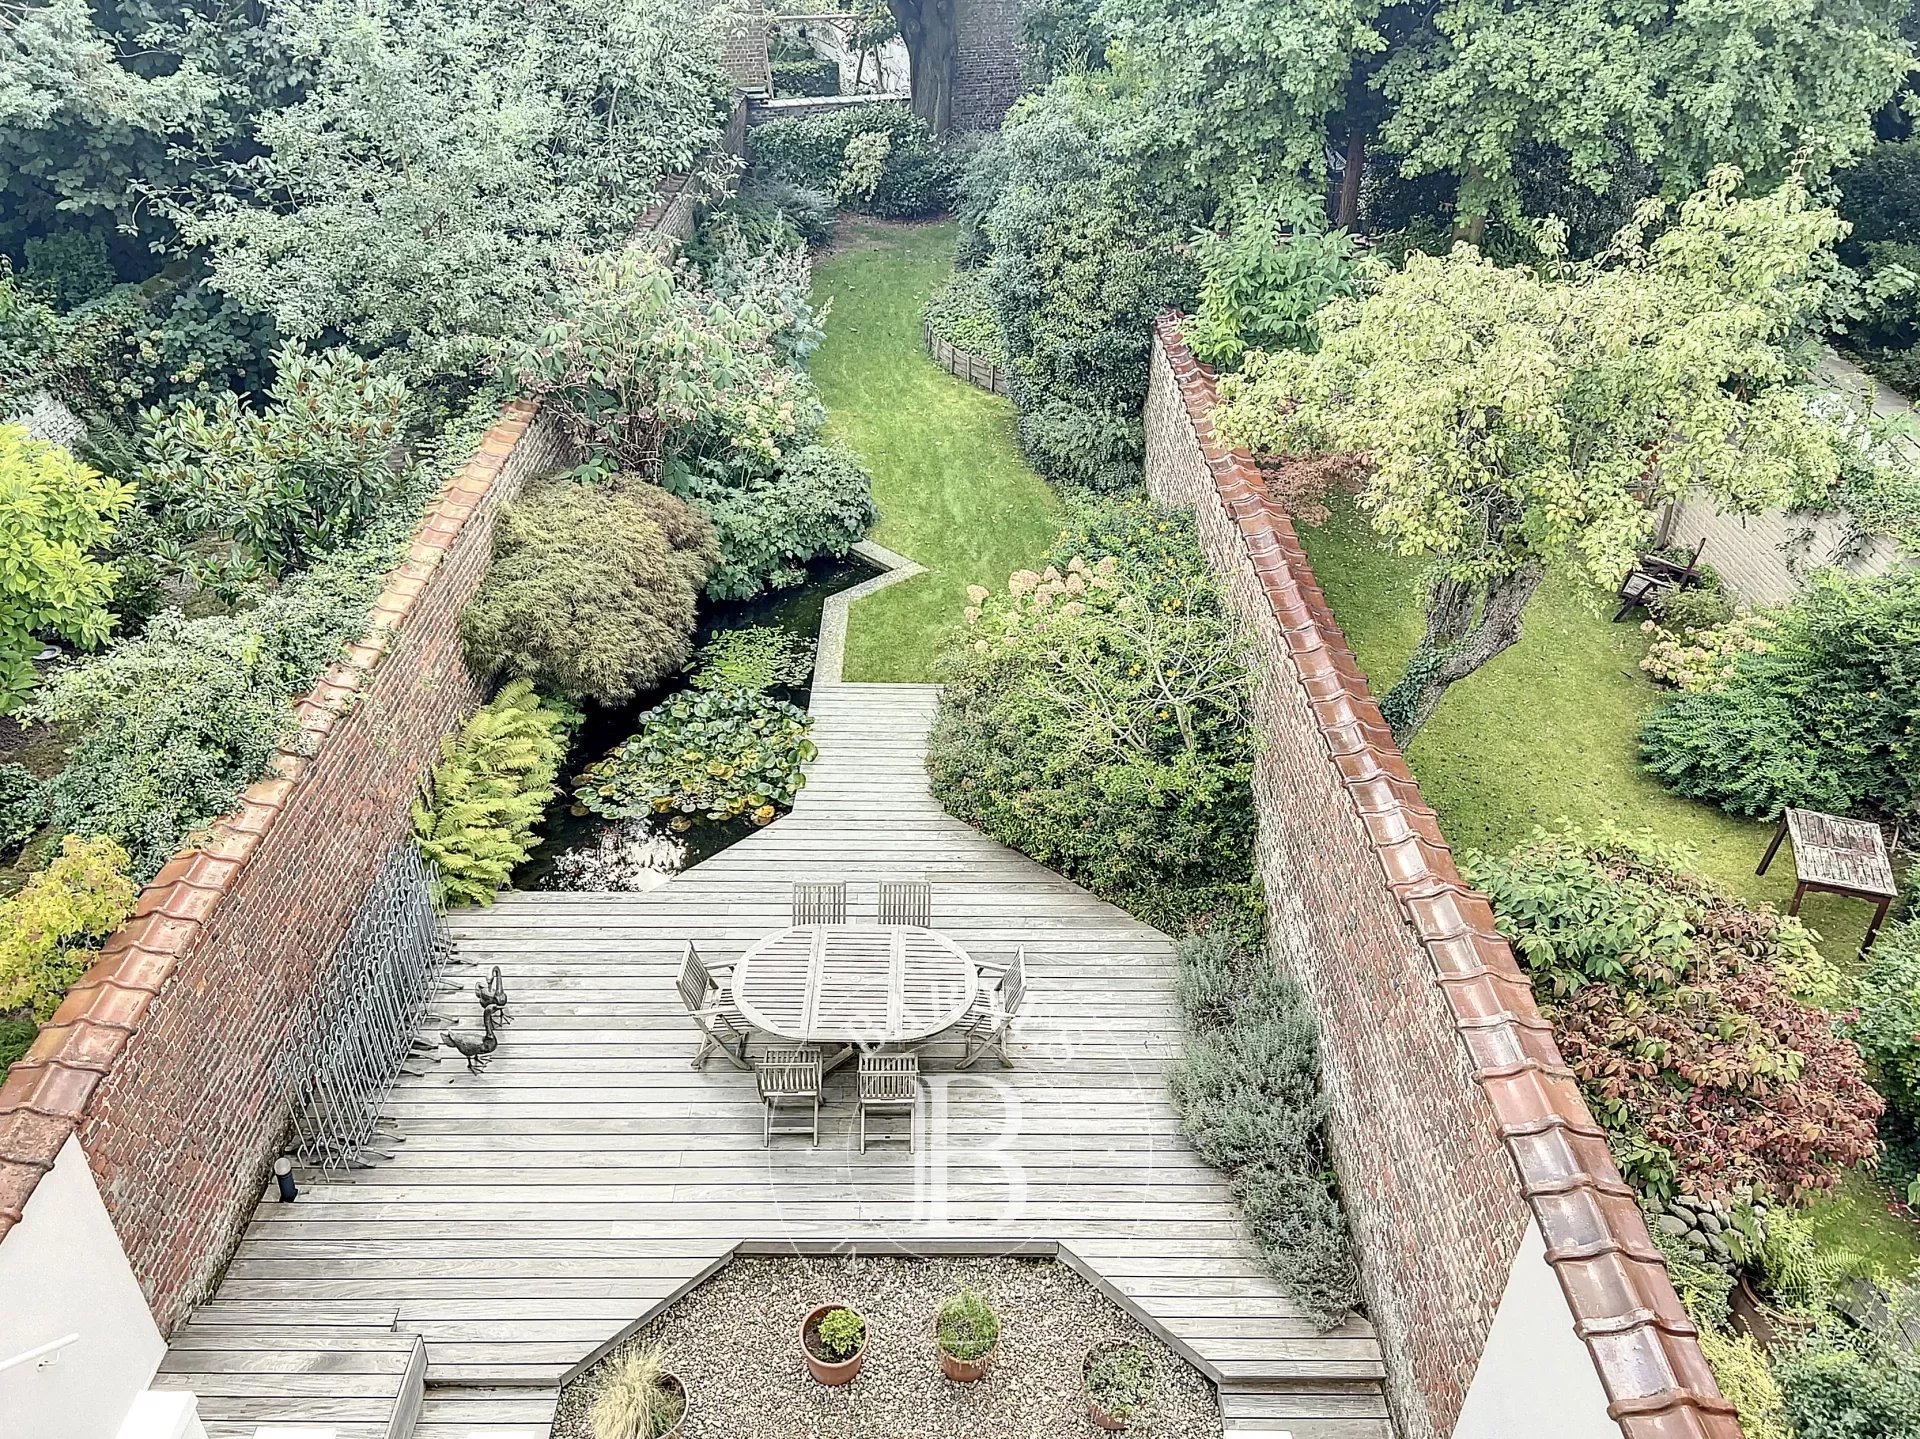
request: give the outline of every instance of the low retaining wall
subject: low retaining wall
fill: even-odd
[[[0,1089],[0,1243],[21,1219],[29,1199],[70,1138],[77,1137],[136,1279],[162,1332],[177,1325],[215,1277],[252,1208],[287,1118],[275,1066],[293,1016],[351,921],[386,854],[409,829],[409,804],[440,743],[484,698],[464,662],[458,621],[490,562],[495,514],[526,479],[557,469],[568,458],[565,440],[526,403],[515,402],[421,520],[409,553],[375,604],[369,632],[321,679],[298,710],[298,740],[278,753],[273,776],[252,786],[204,844],[171,860],[143,891],[133,918],[115,934]]]
[[[989,361],[953,345],[937,334],[930,325],[923,325],[925,344],[935,362],[952,374],[979,388],[1001,396],[1010,396],[1006,372]]]
[[[1623,1182],[1484,897],[1466,886],[1319,588],[1287,516],[1268,503],[1254,459],[1219,446],[1213,435],[1214,376],[1190,355],[1171,317],[1158,324],[1146,414],[1147,482],[1155,497],[1196,511],[1203,547],[1265,660],[1252,711],[1265,740],[1253,780],[1260,822],[1257,857],[1275,957],[1299,980],[1319,1017],[1334,1159],[1361,1262],[1364,1295],[1387,1362],[1389,1396],[1402,1439],[1515,1439],[1518,1435],[1736,1438],[1740,1429],[1705,1363],[1630,1189]]]

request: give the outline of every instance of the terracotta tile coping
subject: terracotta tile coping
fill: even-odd
[[[1249,558],[1273,608],[1317,723],[1411,929],[1424,946],[1512,1159],[1572,1314],[1609,1397],[1609,1412],[1629,1439],[1741,1439],[1737,1419],[1712,1377],[1631,1190],[1623,1181],[1506,941],[1497,931],[1489,902],[1462,880],[1432,810],[1426,805],[1314,575],[1289,517],[1267,500],[1258,463],[1246,452],[1227,449],[1214,434],[1215,375],[1184,347],[1177,316],[1167,315],[1155,326],[1219,497],[1239,527]]]
[[[96,962],[73,988],[0,1089],[0,1241],[19,1219],[42,1174],[51,1169],[64,1142],[84,1119],[91,1097],[137,1032],[148,1010],[246,865],[271,833],[275,820],[384,655],[393,632],[406,624],[420,595],[532,422],[537,406],[519,400],[509,403],[463,469],[447,482],[416,528],[409,552],[374,604],[368,634],[328,670],[296,708],[297,735],[277,752],[271,774],[244,790],[235,812],[216,822],[198,845],[173,857],[142,891],[131,918],[108,937]]]

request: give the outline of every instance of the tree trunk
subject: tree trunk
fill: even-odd
[[[1440,578],[1429,585],[1426,631],[1402,678],[1380,703],[1383,715],[1403,750],[1434,713],[1449,685],[1467,677],[1519,640],[1523,611],[1543,579],[1543,567],[1534,562],[1481,586]]]
[[[888,0],[908,53],[912,110],[938,135],[944,135],[951,129],[953,76],[957,45],[954,0]]]
[[[1364,129],[1357,126],[1349,132],[1346,151],[1346,162],[1339,194],[1335,223],[1337,228],[1353,231],[1356,225],[1367,156],[1368,136]]]
[[[1486,200],[1483,193],[1484,175],[1480,165],[1472,164],[1462,178],[1460,188],[1461,211],[1457,216],[1454,234],[1455,241],[1463,241],[1478,248],[1483,245],[1488,220]],[[1470,205],[1474,213],[1466,213]]]

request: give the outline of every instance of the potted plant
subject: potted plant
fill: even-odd
[[[868,1335],[866,1321],[852,1307],[842,1304],[826,1304],[813,1309],[803,1321],[800,1334],[802,1352],[811,1376],[822,1385],[836,1386],[848,1383],[858,1374],[864,1361]]]
[[[1089,1421],[1105,1431],[1124,1431],[1147,1414],[1155,1391],[1151,1352],[1141,1343],[1111,1339],[1091,1348],[1082,1367]]]
[[[680,1439],[691,1399],[685,1382],[665,1368],[663,1357],[657,1349],[631,1349],[611,1361],[592,1403],[590,1416],[593,1439]]]
[[[999,1325],[997,1317],[985,1298],[970,1289],[963,1288],[942,1302],[936,1318],[935,1331],[940,1367],[949,1381],[972,1382],[982,1379],[991,1367],[997,1348]]]

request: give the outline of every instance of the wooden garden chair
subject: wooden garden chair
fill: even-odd
[[[954,1028],[965,1040],[966,1050],[957,1067],[965,1070],[990,1052],[1003,1064],[1011,1063],[1006,1047],[1013,1023],[1023,1002],[1025,992],[1024,951],[1021,947],[1003,969],[996,966],[980,966],[984,980],[998,971],[998,982],[982,984],[972,1004]]]
[[[763,1148],[769,1146],[773,1134],[808,1134],[811,1144],[817,1148],[819,1115],[823,1076],[820,1050],[813,1046],[770,1048],[753,1066],[758,1091],[764,1107]],[[802,1111],[789,1120],[781,1120],[785,1110]]]
[[[911,1154],[916,1146],[920,1084],[918,1058],[912,1054],[885,1054],[867,1053],[860,1056],[857,1076],[860,1152],[865,1154],[868,1143],[868,1117],[870,1113],[905,1112],[908,1119],[906,1138]]]
[[[744,1015],[733,1001],[725,983],[703,960],[694,944],[688,941],[676,987],[690,1017],[702,1033],[702,1045],[691,1062],[691,1067],[701,1068],[712,1053],[719,1052],[737,1069],[748,1070],[747,1043],[752,1030]]]
[[[878,887],[878,921],[881,926],[909,926],[931,928],[931,907],[932,885],[928,880],[909,881],[882,881]]]
[[[847,923],[847,887],[844,881],[834,882],[794,882],[792,889],[791,924],[796,927],[806,925],[843,925]]]

